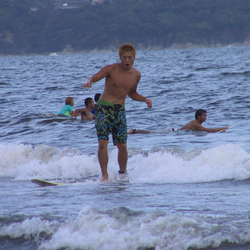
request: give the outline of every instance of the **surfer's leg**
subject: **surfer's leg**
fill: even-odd
[[[119,143],[117,144],[118,150],[118,161],[121,174],[122,172],[123,174],[126,170],[128,157],[127,147],[127,144],[125,143]]]
[[[108,174],[107,170],[108,160],[108,153],[107,149],[108,143],[110,141],[106,140],[99,140],[98,154],[98,158],[100,165],[102,173],[102,181],[108,181]]]
[[[107,148],[109,140],[109,134],[112,130],[112,118],[109,114],[111,109],[112,112],[112,106],[108,106],[98,103],[97,106],[97,112],[95,122],[96,120],[96,126],[98,141],[98,158],[100,165],[102,173],[102,180],[103,182],[108,181],[108,174],[107,170],[108,160],[108,153]]]
[[[127,148],[127,130],[126,117],[125,108],[121,108],[118,112],[116,122],[114,125],[112,133],[113,139],[114,144],[117,145],[118,151],[118,160],[120,171],[119,173],[123,173],[126,171],[128,155]]]

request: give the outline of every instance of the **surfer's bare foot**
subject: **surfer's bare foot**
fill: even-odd
[[[101,181],[102,182],[108,182],[108,176],[109,178],[108,173],[107,175],[103,175]]]

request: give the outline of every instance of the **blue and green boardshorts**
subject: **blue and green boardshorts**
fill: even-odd
[[[96,119],[95,117],[98,141],[101,140],[109,140],[109,134],[112,133],[113,141],[114,145],[121,143],[126,143],[127,141],[127,127],[126,118],[125,105],[116,104],[106,101],[99,99],[96,105]]]

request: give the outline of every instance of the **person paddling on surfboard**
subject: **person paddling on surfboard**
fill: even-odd
[[[120,63],[115,63],[111,65],[106,65],[98,72],[90,78],[87,81],[83,86],[85,88],[90,88],[93,83],[105,78],[105,86],[102,94],[96,105],[96,125],[98,140],[98,157],[102,173],[102,181],[108,181],[108,177],[109,177],[107,169],[108,163],[108,153],[107,148],[109,140],[109,133],[112,133],[114,146],[115,144],[118,149],[118,153],[119,173],[125,173],[127,165],[128,156],[127,147],[127,129],[125,107],[124,103],[127,96],[134,100],[146,103],[150,109],[152,106],[152,101],[149,99],[141,95],[137,91],[137,87],[141,77],[141,73],[133,67],[133,65],[135,58],[136,52],[132,44],[124,44],[120,46],[119,51]]]
[[[229,126],[217,128],[206,128],[202,126],[202,123],[206,121],[207,113],[207,111],[203,109],[198,109],[195,114],[195,120],[191,121],[181,128],[180,130],[190,130],[197,131],[214,132],[220,132],[225,130],[229,128]]]
[[[181,130],[190,130],[197,131],[216,132],[220,132],[224,131],[229,128],[229,126],[225,127],[215,128],[211,128],[211,129],[203,127],[201,124],[206,121],[206,117],[207,111],[203,109],[198,109],[195,114],[195,120],[191,121],[180,129]],[[128,134],[146,133],[150,133],[154,131],[143,130],[131,129],[128,132]],[[175,128],[169,128],[161,132],[167,132],[179,130]]]

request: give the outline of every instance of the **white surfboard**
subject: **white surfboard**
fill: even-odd
[[[71,184],[69,183],[61,183],[48,181],[40,179],[33,179],[31,180],[32,182],[44,187],[47,186],[55,186],[64,185]]]

